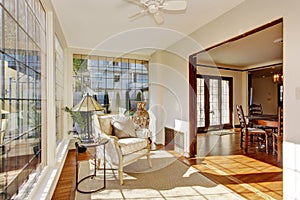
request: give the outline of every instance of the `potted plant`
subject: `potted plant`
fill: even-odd
[[[74,126],[73,130],[68,131],[68,135],[73,134],[73,138],[75,138],[81,142],[81,132],[84,132],[85,130],[85,121],[86,117],[83,117],[81,113],[79,112],[75,112],[71,109],[66,106],[64,110],[69,113],[74,122]],[[86,151],[86,147],[83,145],[81,145],[77,142],[75,142],[75,146],[78,147],[78,152],[81,153]]]

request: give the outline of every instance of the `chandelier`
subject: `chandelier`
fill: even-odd
[[[283,81],[283,75],[281,74],[274,74],[273,77],[273,82],[276,83],[282,83]]]

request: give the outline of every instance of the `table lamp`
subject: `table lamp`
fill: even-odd
[[[91,113],[95,111],[98,111],[103,110],[103,109],[99,103],[90,95],[87,92],[87,94],[83,96],[82,100],[75,106],[72,109],[72,111],[87,112],[87,128],[86,135],[80,140],[85,143],[90,143],[94,142],[93,138],[91,134],[91,126],[90,128],[91,122],[90,124],[91,118]]]

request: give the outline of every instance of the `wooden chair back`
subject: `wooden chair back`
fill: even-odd
[[[253,104],[249,106],[249,115],[262,115],[263,113],[262,105],[260,104]]]
[[[241,128],[242,129],[247,128],[247,124],[244,114],[243,110],[242,105],[237,105],[236,108],[237,108],[237,112]]]

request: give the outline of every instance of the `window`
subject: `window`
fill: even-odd
[[[75,76],[74,91],[73,101],[75,106],[81,99],[84,92],[95,96],[98,102],[103,106],[107,103],[104,102],[104,95],[107,91],[109,98],[109,111],[118,113],[120,109],[127,110],[134,110],[136,107],[136,101],[148,101],[148,61],[133,59],[98,56],[91,56],[75,54],[73,56],[73,68]]]
[[[45,56],[45,12],[39,0],[33,0],[29,1],[21,0],[2,0],[0,4],[0,99],[1,117],[0,121],[1,125],[0,152],[0,199],[6,199],[13,198],[21,186],[29,179],[35,179],[37,173],[41,162],[41,114],[42,110],[41,89],[41,75],[42,61]]]
[[[63,130],[63,112],[64,112],[63,108],[64,104],[63,105],[64,85],[64,55],[62,47],[57,37],[56,35],[54,40],[55,44],[55,71],[56,69],[55,78],[56,85],[55,89],[55,93],[56,111],[56,141],[58,145],[61,140],[62,140]]]

